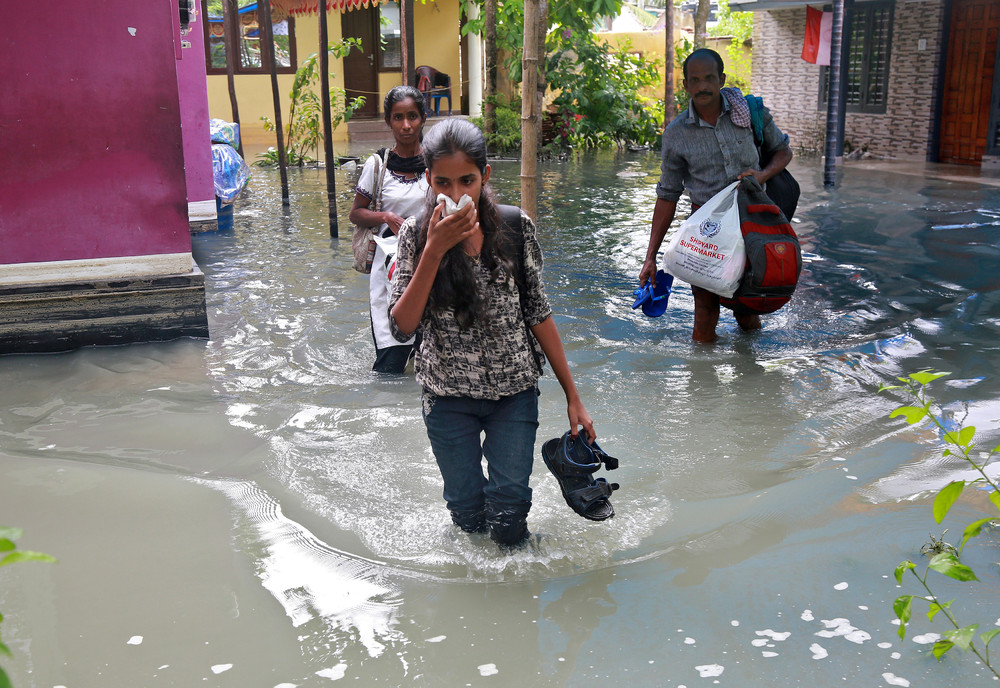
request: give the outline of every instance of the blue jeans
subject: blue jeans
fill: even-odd
[[[494,540],[516,539],[520,528],[526,536],[525,518],[531,505],[531,489],[529,485],[538,420],[538,389],[533,387],[522,392],[496,400],[438,396],[425,391],[423,397],[423,415],[432,449],[444,481],[443,495],[455,523],[470,532],[489,525]],[[484,475],[481,462],[485,455],[489,475]]]

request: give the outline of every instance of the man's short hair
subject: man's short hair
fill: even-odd
[[[724,74],[724,62],[718,52],[708,48],[699,48],[688,55],[683,64],[683,74],[685,81],[687,78],[687,72],[688,62],[694,59],[710,58],[714,60],[717,66],[719,78]]]

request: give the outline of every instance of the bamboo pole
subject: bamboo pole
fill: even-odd
[[[332,140],[332,123],[329,78],[329,54],[328,21],[325,0],[318,0],[319,38],[319,61],[321,92],[321,105],[324,135],[324,153],[326,177],[329,226],[330,236],[336,238],[339,234],[336,199],[335,164]]]
[[[521,209],[533,220],[537,219],[537,135],[538,119],[536,94],[538,61],[537,42],[538,0],[525,0],[524,11],[522,68],[522,77],[521,176]]]
[[[223,4],[223,13],[224,39],[228,87],[233,120],[239,129],[240,122],[234,77],[235,69],[235,62],[238,58],[237,41],[232,29],[238,26],[238,11],[235,0],[226,0]],[[241,135],[238,141],[237,151],[242,158],[244,155]]]
[[[286,206],[290,205],[287,172],[287,166],[281,116],[281,105],[277,79],[276,64],[274,49],[273,30],[271,21],[270,0],[259,0],[257,9],[262,10],[263,17],[259,17],[260,38],[262,42],[261,51],[267,50],[270,60],[270,71],[273,101],[275,129],[278,151],[282,193],[282,204]]]
[[[542,121],[544,110],[544,98],[547,87],[545,74],[546,58],[546,41],[548,29],[548,23],[549,5],[548,0],[539,0],[538,15],[540,19],[537,23],[537,51],[538,61],[536,91],[536,112],[538,117],[537,136],[537,149],[542,151],[543,143],[543,130]]]

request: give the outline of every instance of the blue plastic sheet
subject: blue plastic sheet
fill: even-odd
[[[212,144],[217,143],[227,144],[231,146],[238,150],[240,138],[239,129],[239,124],[230,122],[217,118],[210,118],[210,135]]]
[[[250,175],[250,168],[235,149],[228,144],[212,144],[213,170],[215,193],[224,203],[232,203],[246,185]]]

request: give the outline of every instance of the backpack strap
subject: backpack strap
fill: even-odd
[[[761,97],[748,94],[745,96],[751,117],[751,125],[755,143],[758,148],[763,144],[763,105]]]
[[[508,242],[515,250],[515,282],[518,287],[519,299],[528,342],[533,353],[539,374],[543,372],[545,358],[536,339],[528,326],[524,316],[526,294],[524,288],[526,284],[525,261],[524,257],[525,247],[521,216],[521,209],[517,206],[498,204],[498,210],[501,221],[501,229],[506,235]]]

